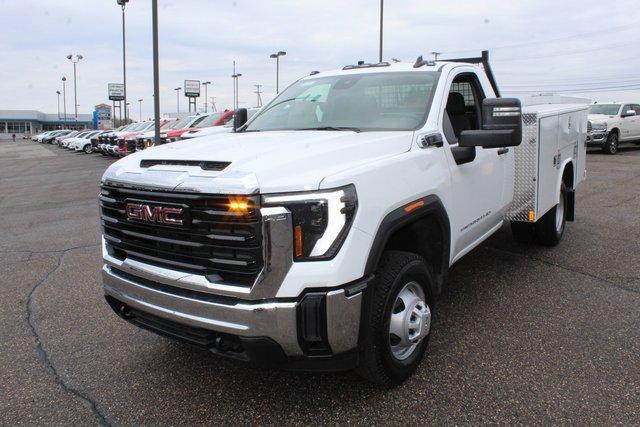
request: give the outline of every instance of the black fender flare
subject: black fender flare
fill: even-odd
[[[384,217],[376,233],[370,250],[365,268],[365,274],[368,275],[374,273],[387,243],[389,239],[395,232],[403,227],[423,218],[430,215],[434,215],[438,218],[443,238],[443,252],[440,260],[429,260],[432,262],[438,262],[439,271],[434,271],[434,276],[436,279],[436,289],[433,290],[435,295],[440,293],[449,268],[451,237],[449,218],[443,204],[438,196],[434,195],[429,195],[413,201],[392,211]],[[417,208],[404,210],[409,206],[418,206]]]

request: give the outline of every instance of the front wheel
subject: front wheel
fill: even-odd
[[[608,136],[606,141],[603,147],[603,151],[608,154],[612,155],[618,152],[618,134],[614,132],[610,132]]]
[[[399,384],[410,376],[418,366],[426,351],[430,334],[433,311],[432,291],[434,283],[432,273],[423,258],[416,254],[399,251],[387,251],[383,255],[376,273],[376,280],[368,291],[363,319],[363,329],[360,350],[360,362],[357,370],[359,374],[371,381],[384,386],[393,386]]]
[[[83,151],[87,154],[91,154],[93,150],[91,144],[87,144],[86,146],[85,144]]]

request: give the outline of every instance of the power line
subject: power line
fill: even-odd
[[[533,41],[492,47],[488,48],[484,47],[483,48],[471,49],[456,51],[445,51],[444,54],[456,54],[472,52],[476,52],[482,50],[494,50],[515,48],[540,44],[554,43],[558,41],[587,36],[591,35],[608,34],[624,31],[632,28],[637,29],[637,23],[627,24],[629,25],[618,26],[604,30],[580,33],[539,41]]]
[[[640,84],[634,84],[630,85],[611,86],[605,87],[581,88],[561,89],[557,89],[549,90],[551,89],[533,90],[505,90],[505,92],[514,93],[540,93],[544,92],[561,93],[576,93],[599,92],[609,91],[626,90],[636,90],[640,89]]]
[[[622,44],[618,43],[593,48],[585,49],[587,50],[568,51],[560,53],[545,55],[538,55],[525,57],[515,58],[500,58],[492,60],[494,62],[506,62],[537,59],[543,58],[562,57],[579,54],[590,53],[596,51],[614,48],[618,48],[624,46],[633,45],[637,45],[640,41],[634,41]]]
[[[545,83],[536,83],[520,85],[501,85],[502,88],[525,88],[529,87],[534,88],[544,86],[550,87],[557,86],[588,86],[608,84],[633,83],[640,84],[640,79],[633,79],[631,80],[620,80],[598,81],[594,81],[578,83],[572,83],[572,81],[565,81],[543,84]]]

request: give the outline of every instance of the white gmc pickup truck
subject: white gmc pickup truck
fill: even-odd
[[[291,85],[247,122],[242,108],[236,115],[235,132],[164,145],[134,154],[111,165],[103,175],[100,200],[103,235],[103,284],[107,301],[119,316],[140,327],[194,344],[224,356],[300,370],[337,370],[354,369],[375,383],[397,385],[416,369],[427,349],[437,298],[443,287],[449,267],[509,221],[516,240],[554,246],[562,239],[566,221],[574,218],[575,190],[585,175],[586,105],[541,105],[521,107],[519,100],[500,97],[484,51],[482,57],[433,62],[359,64],[306,76]]]

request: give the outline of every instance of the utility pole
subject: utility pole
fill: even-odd
[[[125,32],[125,5],[130,0],[117,0],[117,4],[121,6],[122,12],[122,44],[123,50],[122,48],[123,58],[123,77],[124,91],[125,115],[125,124],[127,120],[127,113],[126,104],[127,100],[126,77],[126,55]]]
[[[257,91],[253,92],[257,94],[257,107],[261,107],[262,105],[261,93],[260,88],[264,85],[259,84],[255,84],[256,90]]]
[[[384,0],[380,0],[380,20],[379,41],[379,61],[381,64],[383,57],[383,16]]]
[[[179,96],[180,90],[183,88],[179,87],[177,87],[173,89],[176,91],[177,97],[177,111],[178,115],[180,111],[179,108],[180,105],[179,100]]]
[[[210,81],[207,81],[202,83],[203,87],[204,85],[205,91],[205,104],[204,102],[205,108],[205,113],[207,113],[207,98],[208,100],[207,89],[208,85],[212,83]]]
[[[157,0],[152,0],[152,21],[153,43],[153,63],[154,85],[154,92],[153,96],[154,100],[154,145],[160,145],[160,108],[159,85],[159,59],[158,36],[158,13]]]
[[[76,65],[79,61],[83,59],[83,56],[78,54],[74,55],[70,54],[65,57],[73,63],[74,85],[74,104],[75,118],[77,122],[78,113],[77,110],[78,109],[77,96],[77,88],[76,69]]]
[[[142,121],[142,103],[143,99],[138,99],[139,105],[139,119],[141,123]]]
[[[438,60],[438,56],[441,55],[441,52],[439,52],[433,51],[435,52],[431,52],[434,57],[434,61],[437,61]]]
[[[279,51],[276,53],[270,54],[270,58],[275,59],[276,59],[276,94],[280,93],[279,92],[279,58],[286,55],[286,51]]]
[[[56,91],[57,95],[57,115],[59,121],[60,119],[60,96],[61,92],[58,90]]]

